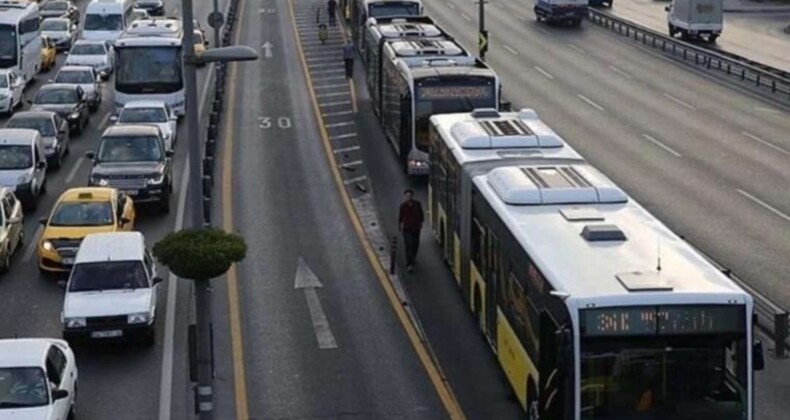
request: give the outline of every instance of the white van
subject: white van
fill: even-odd
[[[127,26],[133,21],[134,7],[134,0],[93,0],[86,6],[84,20],[82,28],[82,39],[95,40],[107,42],[112,44],[119,38]]]
[[[40,195],[46,191],[46,176],[47,164],[42,137],[37,130],[27,129],[6,128],[0,130],[0,186],[12,188],[17,196],[27,208],[35,208]]]

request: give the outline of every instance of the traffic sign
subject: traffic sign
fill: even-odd
[[[484,30],[479,32],[478,43],[479,51],[481,56],[484,56],[485,54],[488,50],[488,30]]]
[[[224,16],[221,12],[215,11],[208,16],[208,22],[209,26],[215,29],[217,29],[221,28],[224,23]]]

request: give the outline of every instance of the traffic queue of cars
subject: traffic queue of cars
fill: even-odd
[[[0,0],[0,18],[25,8],[26,12],[6,20],[38,29],[40,50],[31,55],[18,44],[13,57],[17,64],[6,66],[2,58],[11,56],[0,50],[0,113],[11,116],[0,130],[0,273],[9,272],[13,256],[27,240],[35,241],[35,260],[42,275],[57,276],[65,294],[60,318],[63,339],[0,339],[0,418],[74,419],[78,373],[73,347],[77,343],[128,340],[149,345],[154,344],[157,294],[162,280],[143,234],[135,230],[138,208],[145,206],[169,213],[173,182],[173,149],[177,136],[177,116],[166,102],[156,100],[132,101],[117,110],[95,146],[85,154],[92,164],[86,186],[66,189],[40,221],[40,237],[25,237],[25,213],[37,209],[41,196],[47,193],[48,176],[66,176],[56,171],[64,165],[72,144],[86,130],[93,114],[101,108],[106,81],[111,78],[115,64],[113,42],[133,20],[165,14],[162,0],[92,0],[83,16],[71,0],[28,3],[23,0]],[[55,70],[59,51],[67,55],[63,65],[33,93],[24,92],[37,73]],[[35,62],[24,64],[24,56],[35,57]],[[23,71],[27,67],[35,68],[35,74]]]

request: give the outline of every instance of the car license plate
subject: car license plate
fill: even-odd
[[[129,196],[134,196],[138,195],[138,190],[121,190],[121,193],[125,194]]]
[[[95,331],[91,333],[91,337],[94,338],[109,338],[120,337],[124,334],[122,330],[110,330],[108,331]]]
[[[64,265],[73,265],[74,263],[74,258],[63,258],[62,263]]]

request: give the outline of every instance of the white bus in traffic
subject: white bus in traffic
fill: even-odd
[[[183,115],[185,110],[185,90],[183,70],[183,54],[182,47],[184,39],[183,26],[181,20],[170,18],[152,18],[139,20],[132,23],[115,43],[116,62],[115,91],[115,109],[120,110],[128,101],[145,100],[158,100],[167,103],[173,110],[176,115]]]
[[[12,70],[27,83],[34,79],[39,70],[41,58],[41,44],[39,8],[36,3],[17,0],[0,0],[0,68]]]
[[[94,0],[86,6],[85,13],[82,38],[89,40],[95,40],[113,43],[118,39],[126,28],[133,20],[134,0]]]

